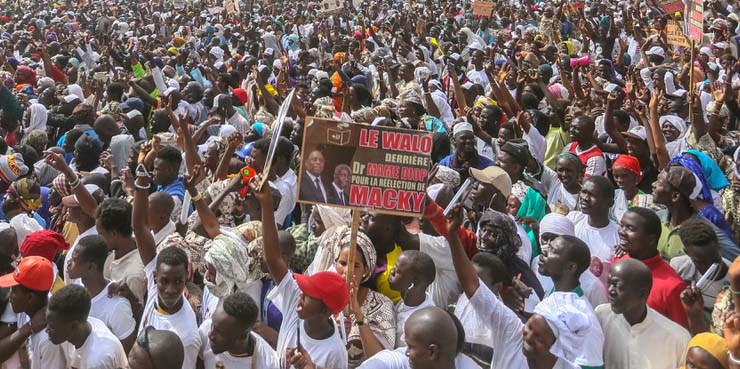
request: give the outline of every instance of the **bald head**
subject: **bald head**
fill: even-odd
[[[458,339],[459,331],[454,321],[446,311],[437,307],[428,307],[416,311],[409,317],[405,324],[405,334],[407,343],[411,346],[423,348],[421,351],[425,354],[415,356],[408,359],[412,360],[412,367],[419,369],[443,367],[445,363],[454,362],[457,353]]]
[[[154,366],[158,368],[178,368],[182,366],[184,359],[184,350],[182,342],[178,336],[173,332],[166,330],[154,330],[149,333],[149,349]]]
[[[646,265],[641,261],[634,259],[623,259],[614,264],[611,269],[612,273],[620,275],[626,288],[636,290],[642,288],[647,289],[648,293],[652,287],[652,274]]]
[[[170,215],[174,209],[174,201],[168,193],[164,192],[154,192],[149,197],[149,205],[148,214],[150,226],[155,229],[159,229],[165,226],[169,221]]]

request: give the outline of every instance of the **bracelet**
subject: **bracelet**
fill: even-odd
[[[364,320],[355,320],[355,325],[359,326],[357,327],[361,326],[365,325],[365,324]]]
[[[192,201],[195,202],[196,202],[202,199],[203,197],[201,193],[199,192],[194,196],[192,197]]]
[[[727,350],[729,360],[734,364],[740,364],[740,360],[737,359],[729,349],[728,352]]]
[[[80,177],[77,175],[76,175],[74,180],[70,182],[69,180],[68,183],[69,184],[71,188],[76,188],[80,183]]]
[[[740,291],[737,291],[733,290],[731,286],[728,286],[728,290],[731,294],[735,295],[739,295],[740,297]]]
[[[146,186],[143,186],[139,185],[135,182],[134,181],[135,188],[141,190],[149,190],[151,186],[152,185],[148,183]]]

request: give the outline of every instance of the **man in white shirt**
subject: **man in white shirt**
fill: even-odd
[[[580,211],[571,211],[567,217],[573,221],[575,228],[575,236],[584,241],[589,247],[591,254],[591,261],[590,270],[605,286],[611,261],[614,256],[614,246],[620,243],[618,232],[619,227],[615,222],[609,219],[609,211],[614,201],[614,186],[608,178],[600,176],[593,176],[586,179],[579,194]]]
[[[87,236],[98,234],[96,227],[96,221],[94,217],[96,207],[104,198],[103,192],[97,185],[91,184],[88,184],[74,188],[75,194],[61,198],[63,205],[69,209],[67,221],[76,224],[79,231],[79,234],[65,256],[64,281],[66,285],[73,284],[81,284],[81,280],[70,278],[69,275],[67,265],[75,248],[81,239]],[[91,209],[89,204],[83,207],[80,198],[83,196],[89,196],[87,201],[93,200],[92,206],[96,206]],[[82,195],[83,191],[86,195]]]
[[[130,350],[134,342],[136,335],[135,329],[136,325],[131,306],[128,300],[119,296],[109,296],[108,291],[110,281],[104,278],[103,273],[104,264],[108,254],[106,243],[99,234],[83,238],[79,243],[72,256],[69,268],[69,273],[72,278],[80,278],[83,285],[91,296],[91,308],[89,313],[90,317],[98,319],[118,338],[126,351]]]
[[[415,250],[406,250],[398,258],[395,266],[390,275],[388,281],[391,288],[401,294],[402,299],[395,306],[397,328],[396,333],[396,348],[406,346],[404,331],[405,321],[416,311],[427,307],[434,306],[434,302],[429,294],[426,293],[428,287],[434,281],[435,275],[435,267],[433,259],[425,253]]]
[[[222,299],[212,317],[202,323],[199,330],[202,344],[199,356],[205,369],[214,369],[218,367],[233,368],[244,368],[271,369],[279,367],[277,354],[267,342],[258,335],[251,331],[258,317],[259,309],[254,300],[245,293],[241,292],[235,292]]]
[[[265,187],[257,191],[251,183],[250,188],[258,199],[261,205],[264,252],[263,258],[274,281],[276,286],[267,296],[283,315],[276,350],[284,367],[287,358],[286,353],[289,348],[295,348],[300,343],[314,360],[317,366],[344,369],[348,368],[348,356],[343,339],[339,336],[339,329],[331,316],[340,313],[349,303],[349,293],[347,284],[341,276],[334,272],[319,272],[309,277],[293,273],[288,270],[287,261],[283,258],[279,245],[279,239],[274,216],[271,191]]]
[[[114,292],[124,283],[132,293],[135,300],[130,301],[132,307],[143,304],[146,287],[146,277],[137,246],[132,234],[131,219],[132,209],[131,204],[124,200],[111,198],[102,202],[95,212],[95,228],[106,244],[109,254],[103,268],[103,276],[111,282]],[[71,249],[66,257],[70,259],[73,253]],[[158,192],[161,196],[169,195],[165,192]],[[170,213],[164,214],[168,219]],[[123,345],[128,348],[131,346]]]
[[[598,306],[595,311],[603,330],[605,338],[604,351],[604,360],[606,368],[641,369],[645,368],[658,369],[671,369],[683,366],[687,346],[691,337],[684,328],[647,306],[647,301],[652,285],[652,274],[646,265],[635,259],[623,259],[613,265],[610,272],[608,290],[611,303]]]
[[[111,333],[104,323],[97,319],[89,316],[91,306],[90,295],[84,287],[77,285],[69,285],[56,292],[49,301],[46,312],[47,330],[51,343],[64,346],[71,358],[70,366],[79,369],[117,369],[126,367],[128,363],[125,351],[117,337]]]
[[[345,164],[340,164],[335,167],[333,177],[333,181],[331,185],[331,189],[333,192],[333,204],[348,206],[349,204],[349,187],[351,179],[351,170],[349,166]]]
[[[150,326],[155,328],[173,331],[180,337],[184,350],[184,356],[183,369],[192,369],[196,367],[197,356],[201,345],[196,316],[191,306],[185,297],[184,292],[188,275],[188,257],[185,251],[175,246],[168,247],[157,254],[151,229],[147,223],[148,215],[148,193],[147,189],[151,184],[148,176],[141,176],[136,178],[136,190],[131,218],[136,241],[147,278],[147,299],[141,319],[139,331],[140,333]]]
[[[9,314],[3,314],[2,321],[11,329],[3,329],[4,335],[0,341],[0,351],[8,356],[0,355],[0,362],[5,362],[26,343],[31,362],[31,369],[64,368],[69,367],[64,351],[60,346],[52,344],[46,331],[45,309],[47,304],[49,291],[52,285],[54,274],[52,263],[44,257],[38,256],[27,256],[22,259],[15,271],[0,277],[0,288],[11,288],[10,295],[10,304],[13,311]]]

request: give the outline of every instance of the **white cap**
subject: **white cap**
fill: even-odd
[[[665,56],[665,51],[662,47],[658,46],[652,46],[646,53],[646,55],[655,55],[663,57]]]
[[[469,132],[473,133],[473,128],[471,124],[467,122],[461,122],[456,124],[453,128],[453,136],[457,135],[457,134],[465,132]]]

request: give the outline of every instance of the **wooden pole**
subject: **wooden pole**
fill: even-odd
[[[352,218],[351,233],[351,237],[347,270],[345,274],[347,284],[350,285],[353,280],[354,268],[356,256],[357,242],[358,231],[361,218],[361,212],[359,208],[354,208],[352,212],[353,214]]]

